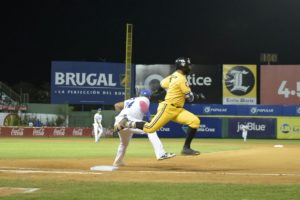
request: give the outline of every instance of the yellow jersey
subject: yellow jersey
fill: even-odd
[[[183,106],[185,102],[185,95],[191,92],[186,76],[176,71],[174,73],[168,76],[161,81],[161,87],[167,90],[167,92],[165,98],[165,102],[169,104],[173,104],[174,106],[183,107]]]

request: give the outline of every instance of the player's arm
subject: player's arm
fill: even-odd
[[[120,112],[121,112],[124,107],[124,102],[119,102],[115,104],[114,105],[115,111],[119,113]]]
[[[162,80],[161,80],[160,84],[161,88],[166,89],[170,88],[169,87],[171,76],[170,75],[168,76]]]

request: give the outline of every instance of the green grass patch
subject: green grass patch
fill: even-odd
[[[93,138],[18,138],[0,138],[0,159],[49,159],[68,158],[72,159],[77,158],[99,158],[99,156],[104,157],[114,157],[116,153],[119,143],[119,138],[102,138],[99,143],[94,143]],[[236,150],[248,147],[241,142],[242,141],[236,142],[223,140],[211,140],[195,139],[192,144],[192,147],[204,153],[208,153],[220,151]],[[148,139],[149,138],[133,138],[128,148],[127,155],[129,157],[153,157],[154,154],[152,146]],[[162,142],[166,151],[180,154],[184,142],[184,138],[176,139],[168,139],[162,138]],[[215,142],[217,141],[223,141],[221,142]]]
[[[0,180],[0,187],[36,187],[41,189],[35,193],[25,194],[15,194],[8,196],[4,196],[0,197],[1,200],[38,200],[42,199],[53,200],[86,200],[103,199],[107,200],[116,199],[145,200],[161,199],[168,200],[198,199],[205,200],[214,200],[218,199],[227,200],[280,200],[285,199],[294,200],[298,200],[300,195],[300,185],[257,185],[253,184],[249,185],[225,184],[215,184],[169,183],[132,183],[104,182],[56,181],[40,180],[36,181],[16,180]]]

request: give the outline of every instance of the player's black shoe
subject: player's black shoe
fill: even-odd
[[[184,147],[181,152],[182,155],[200,155],[200,152],[192,149],[190,148]]]

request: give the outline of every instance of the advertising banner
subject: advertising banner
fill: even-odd
[[[257,65],[223,65],[223,104],[230,105],[253,105],[257,104]]]
[[[198,115],[236,115],[237,106],[231,105],[210,104],[186,104],[185,107],[188,110]]]
[[[205,98],[192,103],[209,103],[222,104],[222,69],[221,65],[192,65],[191,73],[187,76],[187,80],[193,92],[198,93],[204,94]],[[157,90],[160,86],[160,81],[171,74],[175,71],[174,65],[164,65],[156,64],[154,65],[136,65],[136,93],[145,88],[150,89],[152,92]],[[158,96],[151,99],[151,102],[158,102],[164,99],[165,93]]]
[[[222,119],[220,118],[213,118],[201,117],[200,120],[201,120],[200,124],[200,128],[197,129],[197,132],[196,137],[199,138],[222,138]]]
[[[300,118],[298,117],[279,117],[277,120],[277,138],[280,139],[300,139]]]
[[[70,137],[92,137],[92,129],[90,128],[75,128],[55,127],[0,127],[0,136],[7,137],[65,137],[63,136]]]
[[[261,77],[260,84],[260,104],[279,104],[300,105],[300,65],[262,65],[260,71],[261,71],[260,76]]]
[[[282,115],[280,116],[300,116],[300,104],[299,106],[289,105],[283,105],[282,108]]]
[[[275,138],[276,134],[276,128],[275,130],[276,124],[276,119],[274,118],[229,118],[228,121],[228,137],[231,138],[242,138],[242,133],[241,126],[246,124],[249,128],[248,133],[248,138]]]
[[[124,100],[124,87],[125,79],[124,81],[125,66],[124,64],[114,63],[88,62],[73,62],[56,61],[52,62],[51,83],[51,103],[56,104],[101,104],[112,105],[119,101]]]
[[[274,106],[259,105],[253,106],[248,106],[244,105],[246,106],[237,106],[237,115],[252,116],[278,116],[282,115],[283,106],[276,105]]]

